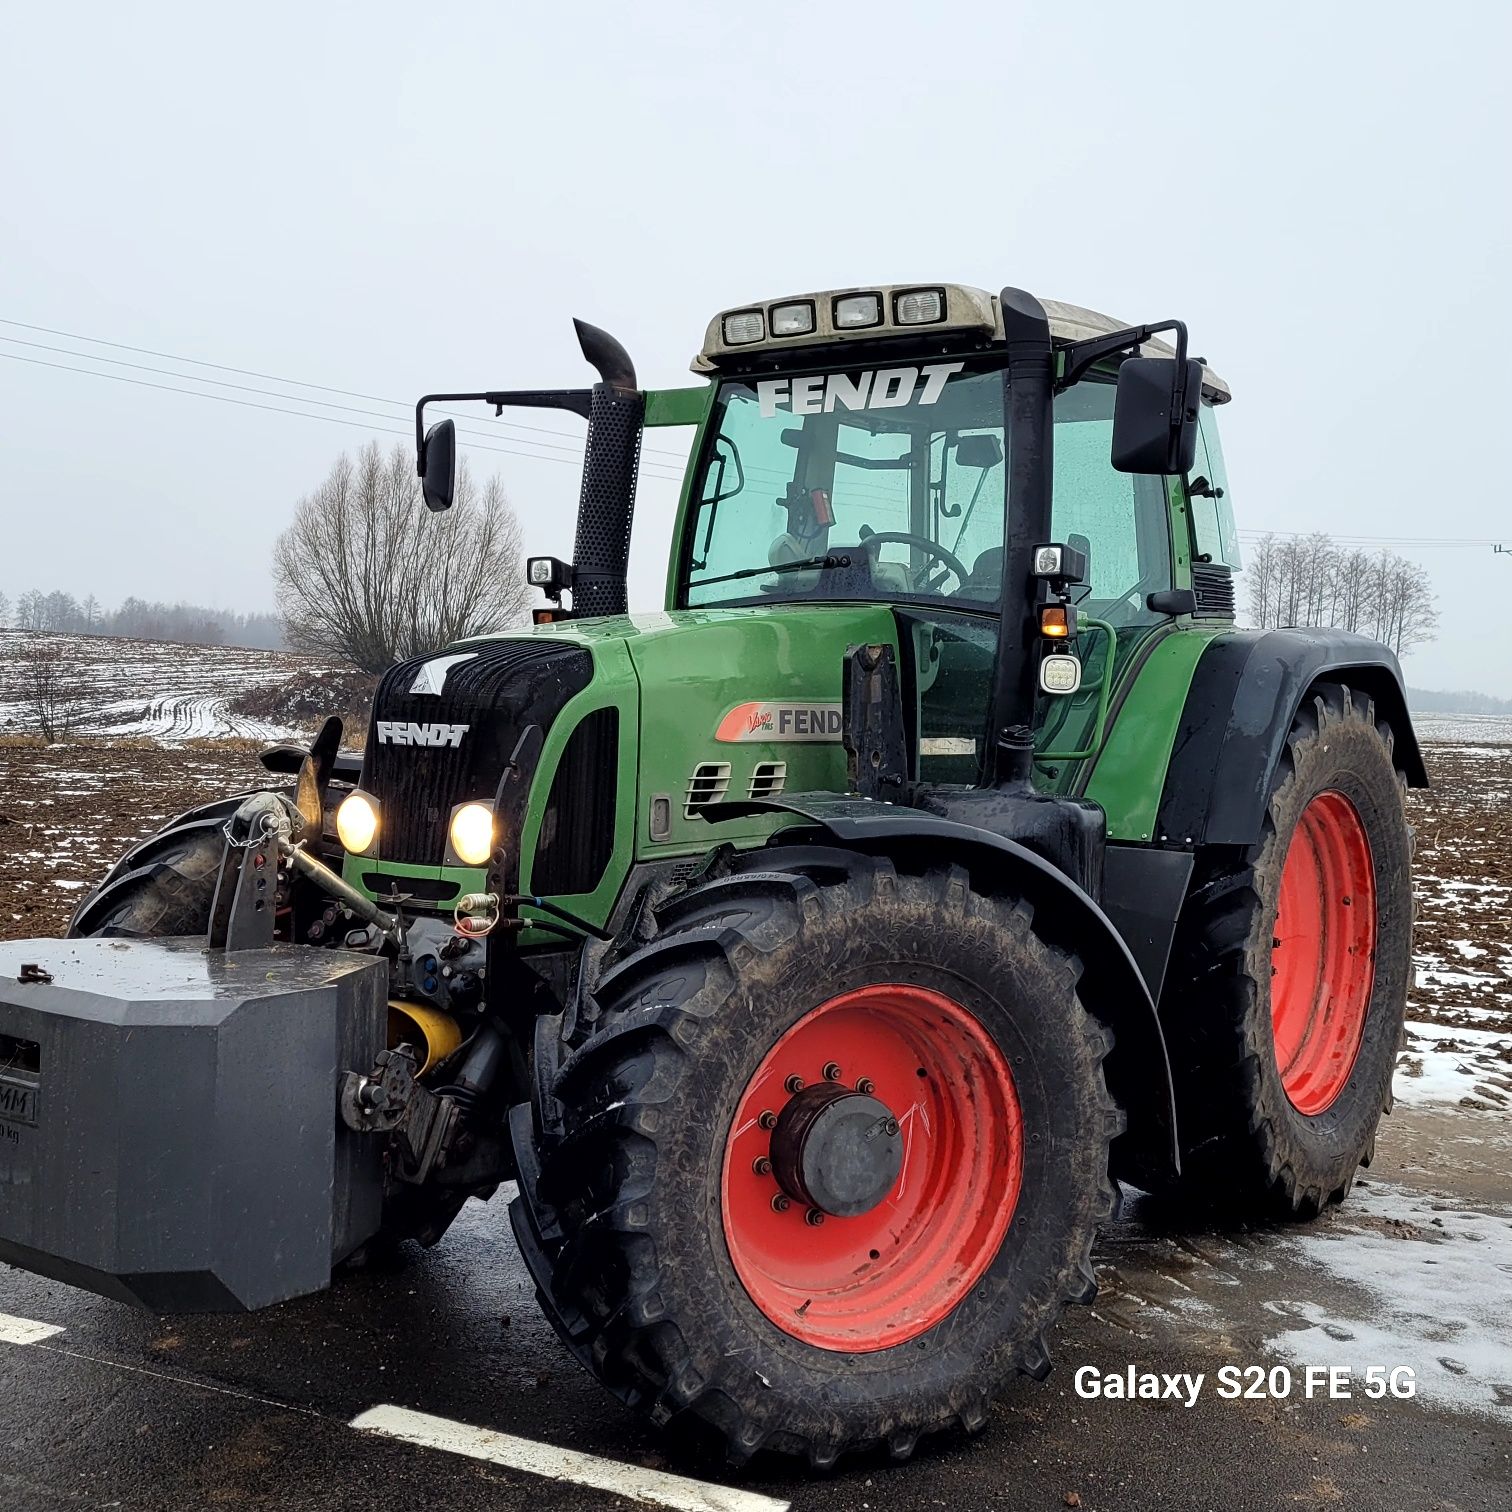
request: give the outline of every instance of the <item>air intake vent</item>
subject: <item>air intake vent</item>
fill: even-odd
[[[587,714],[575,728],[564,749],[551,789],[531,870],[531,890],[538,895],[576,895],[594,892],[612,855],[616,815],[618,755],[618,710],[610,706]]]
[[[697,810],[702,807],[723,801],[728,791],[731,769],[730,762],[706,762],[696,765],[689,781],[685,804],[685,818],[697,818]]]
[[[1192,566],[1193,588],[1196,600],[1197,617],[1234,619],[1235,615],[1235,594],[1232,573],[1227,567],[1199,563]]]
[[[585,650],[542,640],[507,639],[473,642],[467,651],[435,653],[399,663],[383,675],[376,694],[363,765],[362,785],[381,801],[384,820],[377,844],[382,861],[440,866],[444,858],[449,814],[460,801],[491,799],[523,729],[534,723],[547,732],[561,707],[592,680],[592,659]]]
[[[783,792],[786,782],[787,766],[785,761],[763,761],[756,764],[752,774],[749,790],[749,797],[754,800],[775,798]]]

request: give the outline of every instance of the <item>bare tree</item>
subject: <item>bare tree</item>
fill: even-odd
[[[45,616],[45,596],[35,590],[29,590],[19,596],[16,608],[16,628],[38,630],[42,628]]]
[[[1269,533],[1250,551],[1247,569],[1249,614],[1255,626],[1330,626],[1372,635],[1401,655],[1436,637],[1439,617],[1427,574],[1421,565],[1386,550],[1372,553],[1359,548],[1341,549],[1324,532],[1282,540]]]
[[[0,592],[0,628],[4,628],[8,623],[10,608],[10,603],[8,597],[2,592]]]
[[[18,681],[22,705],[39,732],[49,744],[65,739],[72,731],[85,707],[86,691],[77,657],[61,644],[33,634],[22,646],[17,656]]]
[[[299,501],[293,522],[275,544],[273,571],[287,642],[297,649],[342,655],[364,670],[379,672],[396,661],[466,636],[492,632],[520,622],[530,597],[522,573],[522,545],[518,522],[496,477],[479,488],[462,463],[452,509],[435,515],[424,507],[408,449],[398,445],[386,456],[372,442],[353,460],[343,453],[319,488]]]
[[[1391,552],[1383,552],[1375,579],[1377,590],[1374,605],[1374,635],[1400,655],[1436,637],[1439,615],[1424,575],[1416,564]]]

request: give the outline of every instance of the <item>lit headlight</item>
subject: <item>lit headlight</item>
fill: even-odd
[[[362,791],[354,791],[345,798],[337,810],[336,827],[341,844],[349,853],[360,855],[369,851],[375,841],[379,826],[379,811],[377,803]]]
[[[474,866],[483,865],[488,859],[493,849],[495,816],[491,807],[482,803],[473,802],[460,805],[452,814],[449,830],[449,838],[453,852],[462,863]]]

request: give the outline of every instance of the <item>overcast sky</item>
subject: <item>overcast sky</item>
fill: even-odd
[[[0,117],[0,318],[397,401],[386,406],[0,324],[0,380],[0,590],[58,587],[113,603],[130,594],[266,609],[270,545],[298,499],[370,425],[407,431],[406,408],[422,390],[583,384],[592,378],[574,348],[571,315],[604,325],[625,341],[647,386],[694,382],[685,368],[713,311],[746,300],[871,281],[951,280],[1072,300],[1132,322],[1176,315],[1236,396],[1222,417],[1233,499],[1242,528],[1512,543],[1506,472],[1512,115],[1506,76],[1512,8],[1499,3],[1134,6],[1122,3],[613,4],[107,5],[5,7]],[[1441,639],[1407,661],[1414,684],[1512,694],[1512,554],[1405,541],[1397,548],[1431,566],[1443,619]],[[473,452],[472,465],[504,476],[534,549],[570,556],[577,464],[549,435],[499,428],[495,443],[536,457]],[[59,371],[46,361],[186,388],[202,385],[97,360],[103,357],[384,412],[350,427]],[[651,480],[637,517],[631,604],[659,606],[673,489]],[[208,391],[256,404],[313,407],[227,387]],[[513,422],[571,431],[570,417],[515,413]]]

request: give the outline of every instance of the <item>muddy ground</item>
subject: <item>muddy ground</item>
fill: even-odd
[[[0,939],[61,932],[80,897],[128,844],[194,803],[268,781],[251,742],[192,742],[172,749],[152,744],[97,741],[48,748],[0,746]],[[1420,908],[1416,934],[1419,979],[1413,1016],[1453,1027],[1512,1034],[1512,744],[1443,743],[1426,747],[1434,789],[1409,795],[1411,817],[1417,831],[1417,883]]]

